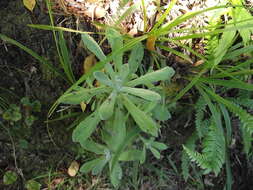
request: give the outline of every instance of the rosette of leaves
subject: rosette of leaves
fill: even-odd
[[[156,158],[160,158],[159,151],[168,148],[165,144],[157,142],[153,138],[158,136],[160,126],[155,120],[155,116],[160,114],[153,114],[154,110],[161,107],[161,96],[155,84],[161,81],[169,80],[174,74],[174,70],[169,67],[165,67],[159,70],[149,72],[141,76],[137,76],[136,72],[143,58],[144,48],[140,42],[132,48],[128,63],[123,64],[123,53],[113,57],[113,64],[106,63],[103,71],[95,71],[88,81],[97,80],[98,87],[92,86],[88,88],[81,87],[77,87],[71,92],[65,94],[59,98],[61,103],[74,104],[79,104],[82,102],[92,104],[93,112],[78,124],[74,130],[72,136],[73,142],[79,142],[84,149],[97,154],[96,158],[85,163],[81,166],[80,171],[86,173],[91,171],[94,175],[101,173],[104,167],[108,164],[111,182],[114,186],[118,186],[122,177],[121,161],[139,161],[142,163],[145,161],[146,149],[150,150]],[[121,35],[115,29],[107,29],[106,35],[113,51],[124,47]],[[101,60],[105,59],[103,52],[92,38],[85,34],[83,40],[89,50],[91,51]],[[96,131],[96,140],[102,143],[95,142],[95,135],[91,135]],[[170,116],[167,109],[164,114]],[[141,137],[145,133],[145,138]],[[144,147],[139,149],[135,147]],[[166,118],[166,115],[161,118]]]

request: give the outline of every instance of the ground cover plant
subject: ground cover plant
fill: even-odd
[[[61,173],[51,174],[51,170],[45,175],[31,177],[28,181],[17,163],[16,147],[30,150],[27,139],[32,138],[27,131],[34,131],[32,127],[36,121],[36,112],[41,111],[39,102],[26,97],[16,104],[7,102],[9,90],[1,87],[4,92],[0,94],[1,126],[10,139],[15,163],[15,169],[1,168],[4,188],[17,187],[19,178],[27,189],[40,189],[42,185],[52,189],[107,189],[250,189],[250,179],[252,175],[252,134],[253,128],[252,105],[252,24],[252,11],[247,1],[239,0],[224,1],[218,5],[202,10],[186,13],[167,22],[166,18],[178,1],[171,1],[167,6],[157,5],[161,14],[153,25],[149,25],[148,14],[144,1],[140,1],[145,29],[134,37],[128,34],[122,29],[122,25],[127,24],[126,20],[137,8],[132,6],[125,10],[121,17],[108,23],[99,23],[99,19],[94,23],[101,31],[83,31],[55,25],[55,17],[52,5],[48,0],[45,3],[49,15],[50,25],[32,24],[32,28],[52,31],[58,65],[38,54],[17,41],[10,38],[5,34],[0,34],[0,38],[3,42],[17,46],[37,60],[56,80],[60,80],[64,85],[55,102],[50,102],[52,106],[48,110],[48,118],[44,119],[47,127],[45,132],[56,147],[55,139],[57,132],[53,135],[50,127],[59,121],[65,124],[67,129],[62,130],[67,139],[60,152],[68,147],[71,151],[71,162],[67,172],[70,177],[66,177]],[[81,49],[87,53],[82,65],[82,74],[77,74],[74,68],[72,50],[65,37],[70,33],[77,34],[76,39],[80,40]],[[213,13],[205,27],[180,28],[184,22],[209,11]],[[246,164],[244,175],[245,179],[239,177],[237,160]],[[199,40],[204,48],[201,52],[195,48],[195,40]],[[45,185],[40,179],[49,179]],[[20,126],[17,131],[12,126]],[[179,136],[180,140],[176,140],[174,136]],[[128,0],[121,5],[127,5]],[[58,138],[62,138],[59,133]]]

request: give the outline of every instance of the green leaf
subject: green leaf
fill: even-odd
[[[135,73],[137,70],[139,66],[140,65],[144,55],[144,48],[142,44],[143,43],[137,43],[133,48],[130,55],[128,63],[130,68],[130,73]]]
[[[27,190],[40,190],[41,184],[37,182],[34,180],[31,180],[27,181],[27,182],[25,186]]]
[[[74,142],[85,143],[85,141],[89,138],[96,128],[96,127],[100,121],[100,118],[97,112],[93,112],[93,113],[80,123],[74,130],[72,135],[72,139]]]
[[[122,80],[122,81],[126,81],[127,77],[128,79],[129,73],[129,64],[124,64],[122,65],[121,65],[119,73],[119,75]]]
[[[136,161],[140,160],[142,155],[142,151],[140,150],[134,149],[130,149],[132,150],[128,150],[126,151],[121,153],[119,159],[121,161]]]
[[[128,118],[118,106],[115,111],[114,117],[112,122],[107,122],[108,125],[105,125],[104,130],[106,130],[107,134],[107,138],[103,140],[105,141],[105,142],[108,146],[110,150],[115,151],[118,149],[121,143],[124,143],[126,135],[126,121]],[[109,136],[108,134],[109,132]]]
[[[146,148],[144,145],[143,148],[140,158],[140,163],[143,164],[145,162],[146,158]]]
[[[121,34],[116,30],[110,27],[109,26],[106,30],[106,36],[112,48],[112,52],[114,52],[118,50],[119,49],[123,48],[123,39]],[[123,62],[123,53],[120,53],[116,54],[113,58],[113,60],[117,69],[119,70]]]
[[[158,120],[163,121],[165,121],[171,118],[171,115],[169,111],[168,110],[167,106],[161,104],[157,104],[155,108],[154,108],[152,112],[153,112],[153,116]]]
[[[82,148],[83,148],[88,151],[93,152],[96,154],[103,154],[105,149],[107,148],[103,145],[97,143],[92,140],[87,140],[85,141],[81,141],[80,143]]]
[[[152,147],[149,148],[154,156],[158,159],[160,159],[161,156],[158,150]]]
[[[63,95],[59,98],[59,102],[69,104],[79,104],[84,101],[85,102],[87,101],[94,96],[95,96],[102,93],[107,92],[107,91],[106,87],[101,87],[88,89],[86,88],[78,87],[78,89],[74,91]]]
[[[6,185],[10,185],[14,183],[15,183],[18,177],[16,173],[12,171],[9,171],[5,172],[5,173],[3,177],[3,183]]]
[[[92,170],[92,175],[97,175],[102,172],[103,169],[108,161],[104,156],[103,158],[105,159],[103,159],[98,162],[97,163],[93,169]]]
[[[120,183],[120,181],[122,178],[123,174],[122,169],[119,163],[117,162],[115,165],[115,166],[111,172],[110,173],[110,177],[111,183],[112,183],[114,187],[118,187]]]
[[[159,150],[166,150],[168,148],[167,145],[166,145],[163,143],[157,142],[155,141],[151,143],[151,146]]]
[[[161,96],[157,93],[150,90],[148,90],[140,88],[123,87],[122,86],[121,91],[132,95],[134,95],[150,101],[157,101],[161,100]]]
[[[128,97],[122,94],[122,101],[124,105],[127,109],[133,118],[140,128],[141,130],[154,136],[157,136],[158,134],[158,124],[155,123],[146,113],[142,111],[131,102],[128,98]]]
[[[82,39],[82,40],[84,44],[87,48],[88,49],[101,61],[105,60],[106,58],[106,57],[103,52],[102,50],[94,39],[88,34],[83,34],[81,35]]]
[[[102,84],[112,87],[113,87],[113,86],[112,82],[106,74],[100,71],[95,71],[97,72],[93,72],[95,73],[93,74],[96,79]]]
[[[169,67],[163,67],[165,68],[149,73],[144,75],[138,78],[127,83],[128,86],[136,86],[141,84],[145,84],[152,83],[163,80],[170,80],[170,79],[174,74],[175,72],[173,68]]]
[[[87,173],[91,171],[100,161],[104,160],[104,157],[99,157],[99,158],[89,161],[83,164],[80,169],[80,172],[85,173]]]
[[[105,100],[99,108],[98,112],[100,116],[101,120],[106,120],[108,119],[113,115],[114,111],[114,107],[117,96],[117,93],[113,92],[112,92],[109,97]]]

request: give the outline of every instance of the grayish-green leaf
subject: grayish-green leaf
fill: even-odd
[[[122,101],[124,105],[127,109],[133,118],[140,128],[141,130],[154,136],[157,136],[158,134],[158,124],[155,123],[146,113],[142,111],[129,100],[127,96],[122,94]]]
[[[130,68],[130,73],[135,73],[137,70],[139,66],[140,65],[144,55],[144,48],[142,44],[143,43],[137,43],[133,48],[130,55],[128,63]]]
[[[79,87],[78,90],[76,90],[74,91],[61,96],[59,99],[59,102],[69,104],[79,104],[83,101],[85,102],[87,101],[94,96],[108,91],[109,90],[105,88],[107,87],[103,87],[93,88],[91,89]]]
[[[122,180],[122,176],[123,174],[122,169],[119,163],[117,162],[115,165],[115,166],[111,172],[110,173],[110,177],[111,183],[112,183],[114,187],[118,187],[120,183],[121,178]]]
[[[100,71],[97,71],[93,73],[94,77],[102,84],[112,87],[113,87],[113,86],[112,82],[106,74]]]
[[[82,40],[84,44],[87,48],[88,49],[101,61],[105,60],[106,58],[106,57],[103,52],[102,50],[94,39],[88,34],[82,34],[81,37],[82,35]]]
[[[137,161],[141,159],[142,155],[142,151],[140,150],[135,149],[132,149],[128,150],[124,152],[122,152],[119,158],[120,161]]]
[[[151,72],[140,77],[127,83],[128,86],[136,86],[142,84],[154,83],[154,82],[166,80],[170,80],[170,79],[174,74],[175,72],[173,68],[169,67],[163,67],[165,68],[152,72]]]
[[[104,160],[104,156],[100,157],[96,159],[89,161],[83,164],[80,169],[80,172],[85,173],[87,173],[91,171],[97,164],[103,160]]]
[[[114,52],[122,48],[123,48],[123,39],[121,34],[116,30],[110,27],[108,27],[106,31],[106,36],[111,46],[112,50],[112,52]],[[117,69],[119,70],[121,65],[122,65],[123,61],[123,53],[120,53],[116,54],[113,58],[113,60],[115,64]]]
[[[156,119],[161,121],[165,121],[171,118],[171,115],[169,111],[168,110],[167,106],[161,104],[157,104],[157,105],[153,110],[153,114]]]
[[[161,96],[157,93],[150,90],[148,90],[140,88],[123,87],[122,86],[121,91],[132,95],[134,95],[150,101],[157,101],[161,100]]]
[[[114,107],[117,96],[117,93],[116,92],[112,92],[109,97],[105,100],[99,108],[98,112],[100,116],[101,120],[106,120],[108,119],[113,115],[114,111]]]
[[[100,118],[97,112],[93,112],[93,113],[80,123],[74,130],[72,135],[72,139],[74,142],[85,143],[85,142],[91,135],[96,128],[96,127],[100,121]]]

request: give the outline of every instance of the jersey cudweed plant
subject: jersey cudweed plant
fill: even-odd
[[[122,177],[122,162],[127,161],[138,161],[142,164],[145,160],[146,154],[146,150],[150,150],[155,157],[160,159],[160,152],[168,147],[165,144],[155,141],[155,137],[157,137],[161,126],[154,120],[159,118],[156,113],[156,109],[160,109],[162,104],[161,97],[159,89],[153,84],[162,81],[169,80],[174,74],[174,70],[169,67],[165,67],[159,70],[149,72],[139,77],[136,73],[143,57],[144,49],[141,43],[139,43],[133,47],[127,64],[123,64],[123,53],[113,57],[113,64],[106,63],[103,71],[95,71],[92,76],[88,78],[87,82],[89,87],[77,87],[72,91],[60,97],[60,102],[68,104],[80,104],[82,101],[92,106],[92,113],[79,123],[74,130],[72,136],[73,141],[80,143],[81,147],[88,151],[95,153],[97,155],[94,159],[87,162],[81,166],[80,171],[84,173],[90,172],[94,175],[99,174],[108,165],[111,182],[116,188],[118,186]],[[114,29],[107,29],[106,35],[113,51],[123,47],[123,40],[121,35]],[[85,45],[91,51],[101,60],[105,59],[105,55],[93,39],[85,33],[82,38]],[[98,87],[91,85],[97,79]],[[165,109],[165,115],[170,113]]]

